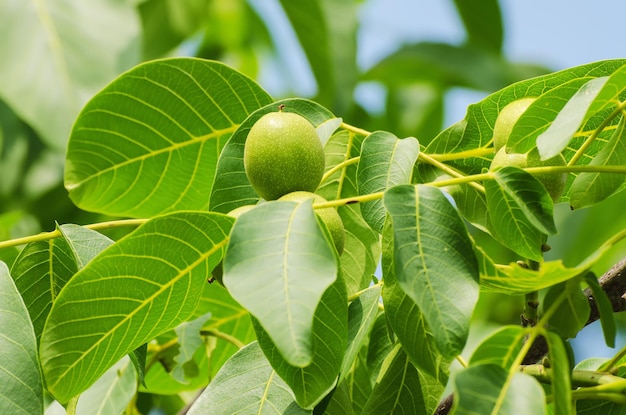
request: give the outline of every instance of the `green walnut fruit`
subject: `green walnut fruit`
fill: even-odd
[[[506,105],[499,113],[494,126],[493,133],[493,142],[496,153],[503,147],[505,146],[517,121],[520,117],[536,99],[536,97],[527,97],[512,102]]]
[[[322,220],[327,227],[330,233],[336,249],[339,255],[341,255],[343,251],[345,242],[345,229],[342,221],[336,209],[337,208],[329,207],[328,208],[316,209],[315,212]],[[322,197],[313,193],[305,191],[296,191],[283,196],[278,200],[287,201],[303,202],[309,199],[313,199],[315,203],[323,203],[328,201]]]
[[[222,276],[223,278],[223,263],[224,262],[220,261],[213,270],[209,279],[209,283],[216,281],[221,285],[224,286]],[[244,213],[254,208],[257,205],[245,205],[234,209],[227,214],[227,215],[232,217],[236,219]]]
[[[288,193],[301,190],[312,192],[316,190],[322,178],[324,172],[325,158],[323,148],[315,129],[308,120],[297,114],[280,111],[269,113],[263,116],[252,126],[247,137],[244,149],[244,166],[246,174],[252,186],[261,197],[267,200],[274,200]]]
[[[495,155],[491,163],[490,170],[494,171],[505,166],[511,166],[523,168],[528,167],[559,166],[565,166],[566,162],[563,156],[560,154],[550,159],[542,161],[536,148],[527,154],[507,153],[505,148],[501,148]],[[567,173],[542,173],[534,175],[544,186],[554,202],[558,201],[565,188],[567,180]]]

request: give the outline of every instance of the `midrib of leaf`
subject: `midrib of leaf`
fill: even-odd
[[[110,330],[103,334],[101,338],[86,350],[63,371],[57,378],[56,382],[50,386],[50,390],[57,386],[61,380],[64,379],[68,372],[74,368],[79,363],[83,360],[85,356],[89,355],[92,350],[97,347],[121,326],[132,318],[138,311],[142,309],[178,281],[185,275],[207,258],[220,249],[228,242],[229,238],[227,237],[202,255],[196,260],[180,271],[178,275],[170,280],[167,284],[163,285],[158,291],[143,301],[141,305],[137,307],[118,323]]]
[[[419,251],[420,255],[420,259],[422,263],[422,268],[425,272],[425,276],[431,298],[436,298],[436,294],[434,292],[432,287],[430,274],[429,269],[426,265],[425,260],[425,254],[422,249],[421,232],[418,228],[419,228],[420,205],[419,198],[419,192],[417,189],[413,192],[415,196],[415,200],[414,204],[416,207],[416,234],[417,244]],[[443,321],[441,311],[439,306],[435,303],[434,307],[436,311],[438,317],[438,321]],[[446,338],[448,344],[451,344],[450,337],[447,330],[444,330],[443,332]]]
[[[98,178],[102,175],[119,168],[136,162],[144,161],[152,157],[165,153],[172,152],[190,145],[207,141],[213,139],[219,138],[225,134],[234,132],[240,125],[235,124],[230,127],[219,130],[214,130],[212,133],[197,137],[195,137],[190,140],[178,143],[174,143],[170,146],[155,150],[140,156],[128,159],[123,162],[114,165],[101,170],[94,174],[86,177],[82,180],[78,182],[72,183],[66,186],[66,190],[70,191],[85,184],[85,183]],[[81,128],[81,130],[92,130],[89,128]],[[128,118],[131,120],[137,121],[136,120]]]
[[[265,387],[262,395],[257,413],[258,414],[262,414],[264,405],[267,400],[267,396],[268,396],[271,385],[276,372],[272,370]]]
[[[288,267],[289,245],[291,237],[292,224],[294,221],[294,217],[296,213],[300,209],[297,206],[291,213],[289,220],[286,234],[285,239],[285,248],[283,258],[283,284],[285,295],[285,300],[287,304],[286,310],[287,318],[288,319],[290,328],[289,333],[293,344],[297,344],[299,343],[295,337],[295,330],[293,330],[293,319],[291,307],[290,308],[289,303],[290,295],[289,297],[288,278],[287,271]]]
[[[65,75],[61,77],[64,88],[66,91],[65,96],[71,98],[73,107],[78,107],[78,103],[70,85],[68,80],[72,79],[65,61],[63,58],[62,47],[55,25],[46,6],[46,1],[42,0],[33,0],[33,4],[40,22],[45,30],[56,66],[60,73]]]
[[[206,326],[207,328],[211,328],[215,327],[216,328],[228,323],[231,321],[238,320],[242,318],[249,313],[246,310],[242,309],[241,311],[237,313],[221,319],[215,320],[215,322]]]

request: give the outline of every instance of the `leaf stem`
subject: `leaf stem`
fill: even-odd
[[[481,157],[487,155],[494,154],[494,147],[483,147],[475,149],[452,153],[447,153],[441,154],[433,153],[428,155],[433,159],[441,162],[457,160],[468,158],[477,157]]]
[[[620,104],[608,117],[604,119],[600,125],[591,134],[580,147],[573,156],[568,163],[568,166],[572,166],[583,156],[585,152],[588,148],[595,140],[599,135],[610,123],[616,117],[626,108],[626,101]]]
[[[209,329],[201,330],[200,333],[201,336],[210,336],[218,338],[227,341],[232,344],[239,349],[240,349],[246,345],[235,337],[217,330]]]
[[[0,241],[0,249],[10,247],[17,246],[29,243],[49,240],[62,236],[60,231],[58,229],[48,232],[44,232],[34,235],[2,241]],[[127,226],[138,226],[146,222],[149,219],[125,219],[123,220],[119,220],[95,223],[86,225],[83,227],[93,230],[101,230]]]
[[[69,400],[65,407],[67,415],[76,415],[77,403],[78,403],[79,395],[77,395]]]
[[[355,293],[348,297],[348,302],[351,302],[355,300],[361,295],[367,291],[376,287],[382,286],[384,281],[380,280],[379,282],[359,291],[355,292]]]
[[[331,176],[338,171],[350,165],[358,163],[360,159],[361,158],[357,156],[344,161],[338,164],[332,168],[327,171],[323,176],[321,180],[321,183],[323,183]]]
[[[459,172],[452,168],[424,153],[420,152],[418,156],[418,160],[432,165],[436,167],[442,171],[456,178],[464,178],[469,176]],[[476,183],[472,181],[468,181],[468,184],[473,187],[480,192],[484,194],[485,190],[483,186]]]
[[[343,129],[356,134],[364,136],[368,136],[372,133],[368,131],[343,122],[340,124],[340,128],[344,128]]]

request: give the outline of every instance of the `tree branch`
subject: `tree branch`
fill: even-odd
[[[599,279],[599,284],[610,300],[614,312],[626,311],[626,257],[613,266],[604,274]],[[525,357],[523,363],[525,365],[533,364],[541,360],[548,352],[548,347],[544,337],[538,337]],[[589,325],[600,318],[598,307],[589,287],[583,291],[588,299],[591,310],[590,316],[586,324]],[[453,400],[453,394],[447,396],[441,401],[434,414],[437,415],[446,415],[451,411]]]

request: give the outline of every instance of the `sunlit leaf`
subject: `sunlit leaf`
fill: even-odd
[[[357,175],[358,190],[360,195],[365,195],[384,191],[396,185],[409,184],[412,176],[412,169],[417,159],[419,152],[419,142],[413,137],[399,139],[391,133],[383,131],[378,131],[371,134],[363,141]],[[378,199],[361,204],[361,211],[365,220],[375,230],[380,233],[383,227],[386,215],[382,200]]]
[[[11,414],[28,415],[43,413],[43,393],[42,378],[39,366],[37,352],[37,344],[33,327],[28,312],[17,288],[12,279],[7,265],[0,261],[0,334],[0,357],[0,408]]]
[[[140,55],[139,41],[141,28],[138,15],[134,7],[126,2],[112,2],[105,0],[95,0],[88,3],[69,0],[60,0],[51,3],[4,1],[0,4],[0,24],[4,34],[0,43],[0,54],[3,58],[0,68],[0,78],[12,81],[0,83],[0,97],[9,104],[22,119],[28,122],[47,143],[58,149],[63,149],[73,122],[80,109],[89,97],[113,78],[139,61]]]
[[[84,267],[93,257],[113,243],[109,238],[95,231],[73,224],[64,224],[59,227],[62,237],[28,244],[20,253],[11,270],[15,283],[25,302],[32,319],[38,341],[45,322],[53,302],[69,279],[80,269]]]
[[[569,204],[574,209],[579,209],[602,201],[611,195],[620,188],[626,179],[626,175],[617,173],[580,173],[574,180],[571,187]],[[622,117],[621,121],[613,133],[610,139],[588,165],[591,166],[600,166],[609,165],[622,166],[626,165],[626,136],[625,131],[626,118]]]
[[[333,114],[320,105],[312,101],[301,99],[286,99],[271,103],[267,103],[244,120],[225,145],[217,163],[217,170],[214,177],[214,182],[210,192],[210,210],[218,212],[227,213],[240,206],[255,204],[260,199],[250,184],[245,172],[243,158],[245,142],[249,131],[259,118],[268,113],[277,111],[280,105],[284,105],[284,111],[297,113],[310,121],[315,128],[327,120],[335,118]]]
[[[66,161],[65,184],[71,199],[82,209],[115,215],[145,217],[176,210],[207,209],[219,153],[226,141],[251,112],[270,102],[270,97],[252,80],[221,63],[189,58],[174,58],[145,63],[120,76],[95,96],[83,109],[75,123],[69,141]]]
[[[268,333],[284,357],[291,365],[303,367],[309,365],[313,356],[312,337],[313,316],[324,291],[335,281],[338,269],[334,253],[316,219],[311,200],[301,203],[278,201],[262,204],[240,216],[234,226],[228,246],[228,252],[224,261],[224,283],[235,300],[248,309]]]
[[[379,260],[380,254],[379,234],[371,229],[363,218],[359,204],[338,207],[338,211],[342,219],[345,229],[345,237],[344,251],[340,258],[340,264],[349,295],[368,287]],[[354,159],[358,156],[363,138],[349,133],[344,130],[333,135],[325,146],[326,159],[325,163],[327,172],[339,164]],[[356,180],[357,170],[357,164],[350,164],[330,175],[319,187],[316,192],[329,200],[344,198],[358,195]]]
[[[508,415],[538,415],[545,414],[544,392],[541,386],[534,378],[520,373],[516,373],[510,376],[507,371],[496,365],[489,364],[470,367],[460,372],[455,377],[455,386],[453,414]]]
[[[384,202],[393,222],[394,256],[396,277],[400,286],[417,305],[427,324],[433,331],[438,348],[444,357],[454,357],[463,349],[468,334],[470,317],[478,298],[478,287],[479,271],[470,240],[463,221],[456,210],[440,190],[431,186],[423,185],[400,185],[390,189],[385,193]]]
[[[121,357],[160,334],[176,326],[189,318],[197,306],[202,289],[210,272],[222,258],[232,218],[219,214],[200,212],[179,212],[153,219],[101,253],[67,283],[53,304],[41,338],[41,360],[49,391],[61,402],[65,402],[88,387]]]
[[[285,383],[272,368],[257,343],[253,342],[242,349],[230,358],[217,374],[210,384],[193,404],[189,410],[188,415],[249,413],[262,414],[311,414],[311,411],[302,409],[295,403],[293,394]]]
[[[591,80],[580,87],[580,89],[570,98],[547,129],[537,137],[536,143],[542,160],[547,160],[561,153],[565,148],[573,136],[588,116],[588,110],[592,103],[607,81],[609,77],[600,77]]]
[[[366,363],[369,373],[370,382],[372,386],[374,385],[382,366],[384,360],[394,347],[394,343],[392,343],[393,334],[391,334],[386,319],[387,321],[386,313],[384,311],[378,315],[371,333],[367,353]]]
[[[394,258],[393,237],[391,223],[387,220],[383,233],[383,247],[382,268],[384,284],[382,294],[387,322],[402,345],[404,350],[414,365],[422,371],[429,374],[444,386],[447,382],[449,372],[448,368],[451,358],[445,359],[437,347],[434,332],[437,331],[428,327],[423,315],[413,299],[401,288],[397,281],[394,264]]]
[[[346,349],[347,335],[348,308],[344,282],[338,278],[324,293],[315,312],[312,331],[313,338],[311,363],[305,367],[297,367],[289,364],[272,341],[268,334],[254,317],[253,322],[260,346],[276,372],[289,386],[293,392],[299,405],[304,408],[310,409],[316,406],[336,385],[344,354]]]

